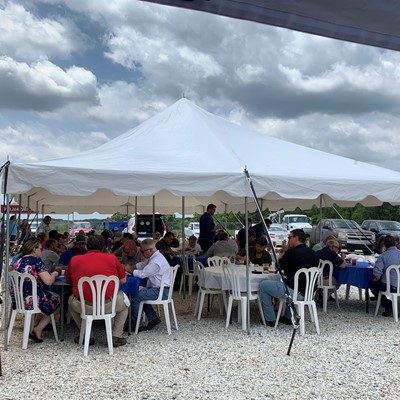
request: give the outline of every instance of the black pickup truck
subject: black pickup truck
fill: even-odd
[[[400,236],[400,223],[396,221],[384,220],[365,220],[361,225],[363,229],[366,229],[371,231],[375,234],[376,238],[376,250],[380,253],[384,252],[384,247],[383,243],[385,236]]]

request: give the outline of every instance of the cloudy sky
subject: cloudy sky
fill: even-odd
[[[248,128],[292,142],[400,171],[397,159],[400,152],[399,118],[400,104],[400,53],[342,42],[253,23],[132,0],[47,0],[13,1],[0,0],[0,161],[28,162],[69,155],[101,145],[151,117],[184,96],[207,110]]]

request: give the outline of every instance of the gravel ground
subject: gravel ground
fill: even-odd
[[[350,302],[344,304],[344,287],[339,290],[340,311],[330,302],[326,315],[318,308],[321,335],[317,335],[313,324],[307,319],[305,337],[296,336],[290,356],[286,355],[292,331],[291,326],[279,325],[277,330],[260,326],[257,307],[252,304],[252,323],[250,335],[243,331],[235,319],[227,331],[216,307],[207,314],[205,309],[200,322],[193,318],[196,291],[190,299],[174,294],[178,317],[179,331],[173,330],[172,335],[167,335],[164,322],[151,331],[127,337],[128,345],[114,349],[114,355],[109,356],[103,325],[94,326],[95,345],[90,347],[88,357],[83,357],[83,349],[72,341],[77,332],[73,326],[66,326],[65,342],[55,343],[51,330],[45,333],[45,342],[37,345],[30,340],[27,351],[21,350],[22,338],[22,319],[18,320],[8,351],[1,350],[3,375],[0,379],[0,399],[145,399],[383,399],[400,399],[398,324],[391,318],[373,316],[375,302],[371,302],[370,313],[365,314],[365,303],[358,299],[358,291],[352,288]]]

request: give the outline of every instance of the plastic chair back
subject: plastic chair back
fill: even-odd
[[[233,297],[233,299],[238,300],[240,300],[242,296],[246,296],[246,294],[241,294],[240,288],[239,275],[240,267],[231,265],[222,265],[223,271],[225,278],[229,283],[230,289],[230,293]]]
[[[105,315],[115,316],[115,309],[117,296],[119,288],[119,279],[115,276],[96,275],[91,277],[82,277],[78,282],[78,290],[81,301],[81,317],[85,319],[88,315],[94,319],[104,319]],[[86,305],[85,301],[82,301],[84,298],[83,285],[88,285],[92,294],[92,314],[87,314]],[[114,288],[112,298],[112,305],[110,313],[106,313],[105,309],[106,305],[106,293],[108,286],[112,283],[114,284]]]
[[[314,300],[314,296],[316,288],[316,284],[319,278],[321,271],[318,267],[313,267],[311,268],[303,268],[297,271],[295,275],[295,284],[293,298],[294,301],[313,302]],[[306,282],[305,293],[303,293],[304,297],[304,300],[297,300],[298,294],[299,294],[298,290],[299,280],[301,274],[305,274],[304,275]]]
[[[207,258],[207,262],[209,267],[220,266],[221,266],[224,264],[230,264],[231,262],[229,258],[227,257],[214,256],[212,257]]]
[[[318,287],[322,288],[324,286],[328,286],[332,287],[334,286],[332,282],[333,270],[333,264],[331,261],[327,260],[320,260],[319,263],[318,267],[321,271],[318,281]],[[323,272],[325,268],[328,264],[329,268],[328,283],[328,285],[324,285],[324,276]]]
[[[9,272],[9,278],[12,289],[14,293],[15,304],[16,306],[15,310],[19,313],[24,313],[29,310],[32,313],[39,313],[41,312],[38,305],[37,294],[37,283],[35,278],[31,274],[25,273],[20,273],[16,271]],[[29,283],[30,280],[32,288],[32,304],[33,308],[27,309],[23,293],[23,289],[24,285]]]
[[[204,271],[204,267],[203,264],[196,260],[194,260],[193,263],[194,268],[197,273],[198,277],[198,286],[200,287],[204,287],[205,281]]]
[[[400,296],[400,265],[390,265],[386,270],[386,293],[396,294]],[[397,291],[395,292],[391,292],[391,277],[393,278],[394,277],[397,282],[396,287],[397,287]]]

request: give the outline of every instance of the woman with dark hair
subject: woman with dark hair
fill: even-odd
[[[20,259],[12,266],[17,272],[30,274],[37,280],[37,290],[38,304],[42,314],[36,318],[36,325],[33,329],[29,337],[37,343],[44,342],[41,336],[43,330],[51,320],[49,316],[56,311],[60,304],[60,298],[57,294],[44,289],[44,285],[50,285],[54,283],[55,278],[59,276],[59,271],[53,271],[50,275],[40,256],[42,249],[41,242],[37,239],[30,239],[21,248]],[[23,285],[23,290],[26,306],[32,308],[32,286],[30,280]]]

